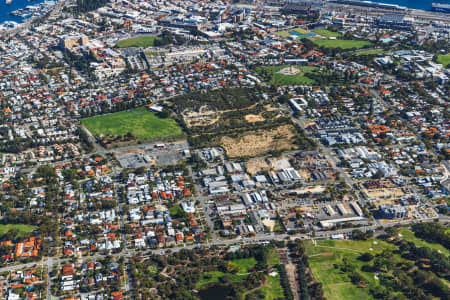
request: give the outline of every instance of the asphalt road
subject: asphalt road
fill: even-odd
[[[208,244],[194,244],[183,247],[166,248],[162,249],[148,250],[152,253],[162,255],[168,252],[177,252],[183,249],[192,249],[205,246],[217,246],[222,247],[237,244],[258,244],[271,241],[271,240],[278,241],[289,239],[305,239],[326,238],[336,234],[346,234],[351,233],[354,229],[358,229],[364,231],[373,230],[376,236],[383,234],[384,230],[378,230],[379,227],[387,228],[394,225],[389,224],[382,224],[357,228],[350,228],[328,231],[322,231],[316,232],[314,237],[310,234],[296,234],[292,235],[284,234],[268,234],[262,233],[258,234],[254,237],[248,238],[239,238],[227,240],[217,240]],[[49,267],[54,265],[67,263],[73,260],[73,258],[43,258],[41,261],[23,264],[14,265],[0,268],[0,272],[17,270],[34,267],[40,264],[47,264]],[[135,255],[135,250],[129,250],[124,247],[122,251],[118,253],[111,254],[112,257],[124,257],[129,258]],[[105,255],[101,254],[96,254],[96,255],[77,258],[78,262],[90,261],[94,261],[98,259],[104,258]],[[397,222],[396,224],[405,225],[410,225],[420,221],[410,220]],[[440,216],[438,220],[442,223],[446,223],[450,222],[450,217],[446,216]]]

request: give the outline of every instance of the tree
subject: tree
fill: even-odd
[[[350,278],[353,284],[357,284],[359,285],[366,284],[366,282],[364,278],[360,273],[355,271],[350,276]]]
[[[394,227],[389,227],[385,229],[385,233],[389,236],[392,237],[396,237],[398,234],[398,229]]]
[[[374,258],[372,254],[365,252],[367,253],[362,254],[359,258],[361,260],[367,262],[371,261]]]
[[[169,117],[169,112],[167,110],[163,110],[163,111],[157,113],[157,116],[164,119]]]
[[[357,240],[366,240],[367,238],[365,233],[358,229],[356,229],[352,231],[352,239]]]
[[[229,275],[223,275],[225,276],[221,276],[219,279],[220,282],[225,284],[233,282],[232,281],[232,277]]]

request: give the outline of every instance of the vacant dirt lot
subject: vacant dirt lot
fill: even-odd
[[[305,194],[309,193],[316,194],[322,193],[326,191],[326,189],[324,186],[318,185],[316,186],[309,186],[299,189],[293,190],[298,194]]]
[[[299,173],[302,177],[303,178],[306,180],[310,179],[311,175],[310,171],[309,171],[306,169],[299,169],[298,171]]]
[[[252,174],[257,174],[258,172],[269,171],[271,168],[269,164],[267,163],[266,159],[262,158],[253,158],[255,159],[250,159],[246,164],[246,168],[249,173]]]
[[[275,222],[274,220],[266,219],[261,222],[266,226],[266,227],[270,229],[270,231],[274,231],[273,230],[275,226]]]
[[[262,155],[272,150],[289,150],[294,148],[293,142],[295,135],[295,128],[291,125],[283,125],[273,129],[261,131],[261,130],[252,133],[248,133],[238,137],[231,137],[225,136],[220,139],[220,143],[229,157],[246,157]]]
[[[390,189],[386,188],[383,188],[379,189],[364,190],[365,193],[366,192],[370,198],[375,199],[387,199],[396,198],[400,197],[404,195],[403,191],[399,188],[392,188]]]
[[[375,206],[384,205],[394,205],[395,203],[395,201],[393,200],[377,200],[373,202]]]
[[[292,167],[290,163],[289,164],[289,159],[286,157],[284,156],[280,158],[271,157],[273,158],[268,158],[271,168],[275,170],[281,170]]]

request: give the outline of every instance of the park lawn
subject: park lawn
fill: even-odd
[[[315,279],[323,284],[324,291],[326,298],[330,300],[347,299],[374,299],[369,291],[369,286],[376,286],[378,283],[374,277],[375,273],[365,272],[360,269],[366,263],[359,260],[358,258],[362,253],[367,252],[374,254],[379,253],[385,249],[395,249],[395,246],[381,240],[374,239],[364,241],[342,240],[337,241],[325,240],[317,240],[317,247],[310,241],[305,243],[306,249],[309,259],[309,263]],[[340,264],[345,256],[365,279],[367,283],[367,287],[358,287],[351,282],[347,274],[334,267],[335,264]]]
[[[184,214],[184,210],[179,206],[181,205],[176,205],[172,206],[169,210],[170,215],[173,216],[180,216]]]
[[[358,56],[365,55],[373,55],[382,53],[385,51],[382,49],[368,49],[370,50],[359,51],[354,53]]]
[[[401,234],[401,238],[407,241],[412,242],[418,247],[427,247],[431,249],[439,251],[443,254],[447,256],[450,256],[450,251],[441,245],[437,243],[430,243],[422,239],[415,236],[414,232],[408,229],[401,229],[398,233]]]
[[[270,73],[271,77],[269,81],[270,84],[289,85],[311,85],[316,84],[314,80],[306,76],[304,74],[313,71],[318,70],[318,67],[304,66],[295,66],[295,68],[300,69],[300,72],[294,75],[287,75],[276,73],[283,69],[289,67],[288,65],[281,65],[279,66],[275,66],[261,67],[257,69],[257,72],[261,72],[264,69]]]
[[[315,29],[312,31],[320,35],[328,38],[331,37],[338,37],[343,36],[339,33],[335,32],[325,29]]]
[[[196,284],[196,288],[200,288],[210,283],[215,283],[219,282],[219,278],[225,275],[226,275],[230,276],[231,280],[231,282],[239,282],[245,280],[247,277],[247,275],[242,275],[236,274],[226,273],[219,271],[211,271],[202,274],[199,281]]]
[[[366,46],[371,46],[372,44],[373,43],[367,41],[351,40],[347,40],[339,39],[331,40],[327,39],[321,40],[316,39],[312,41],[317,45],[321,47],[330,48],[352,49],[354,48],[356,49],[360,49]]]
[[[256,259],[252,257],[251,258],[237,259],[230,261],[239,268],[238,274],[246,274],[250,271],[248,270],[252,268],[256,265]]]
[[[21,233],[28,233],[33,231],[38,228],[37,227],[37,226],[22,224],[10,224],[4,225],[0,224],[0,233],[1,235],[5,234],[11,230],[14,229],[18,230]]]
[[[159,118],[154,112],[148,112],[144,106],[136,109],[86,118],[81,120],[81,122],[93,135],[125,135],[129,133],[133,134],[138,139],[149,139],[158,137],[178,135],[182,134],[182,129],[178,125],[175,120],[168,118],[167,119]]]
[[[135,47],[149,47],[154,45],[154,41],[159,38],[155,36],[139,36],[141,37],[137,37],[123,40],[116,42],[116,46],[120,48]]]
[[[328,252],[333,249],[331,247],[343,249],[353,252],[358,253],[363,253],[368,252],[373,254],[375,253],[379,253],[383,250],[387,249],[391,250],[395,250],[397,248],[395,246],[382,240],[378,239],[370,239],[362,241],[350,240],[335,240],[337,241],[330,240],[318,239],[316,248],[311,242],[306,243],[306,250],[308,255],[312,255],[314,254]]]
[[[278,274],[274,276],[272,276],[268,275],[268,281],[266,285],[259,290],[264,294],[264,300],[284,299],[284,291],[282,285],[281,287],[280,279],[280,275]]]
[[[328,252],[322,252],[316,256],[309,256],[309,264],[312,270],[315,279],[323,284],[324,294],[328,300],[353,299],[373,299],[369,292],[368,288],[359,288],[351,282],[347,274],[334,267],[335,264],[340,263],[344,257],[348,259],[354,265],[356,269],[360,269],[362,263],[357,260],[359,254],[353,251],[345,250],[329,249]],[[360,271],[366,280],[370,280],[369,276]]]
[[[272,249],[270,254],[269,257],[269,258],[272,257],[271,261],[267,262],[269,263],[269,266],[274,266],[279,265],[279,260],[278,251],[277,253],[276,249]],[[272,256],[273,254],[273,258]]]
[[[445,54],[447,55],[439,55],[437,61],[443,65],[445,67],[450,66],[450,54]]]

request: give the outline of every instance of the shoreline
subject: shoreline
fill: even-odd
[[[377,4],[396,5],[403,8],[407,10],[419,10],[429,12],[441,13],[439,11],[435,11],[432,9],[432,5],[435,4],[439,4],[450,5],[450,3],[443,3],[438,1],[443,1],[441,0],[433,0],[429,5],[429,7],[425,8],[418,8],[410,7],[400,4],[396,3],[386,2],[382,0],[359,0],[357,1],[362,1],[371,2]]]
[[[2,34],[13,33],[16,31],[27,28],[34,22],[49,15],[53,13],[56,8],[61,4],[63,4],[65,0],[53,0],[55,3],[51,10],[49,11],[44,15],[38,16],[34,16],[27,18],[22,18],[22,21],[20,22],[8,20],[1,22],[0,33]],[[4,28],[3,25],[7,22],[14,22],[18,24],[15,27],[11,28]],[[40,5],[46,1],[43,1],[36,5]],[[31,4],[35,1],[30,1]]]
[[[410,8],[402,6],[402,10],[393,10],[384,8],[368,7],[361,6],[327,1],[324,7],[331,8],[329,9],[336,8],[345,11],[349,9],[357,11],[367,11],[367,13],[380,14],[388,14],[405,15],[413,17],[420,20],[434,21],[445,22],[450,22],[450,13],[438,12],[429,10]],[[369,1],[374,3],[387,4],[382,2],[378,1]]]
[[[449,22],[450,18],[450,13],[439,12],[431,10],[431,6],[429,9],[422,9],[405,7],[398,5],[400,7],[404,8],[404,11],[395,11],[389,12],[395,14],[409,14],[417,18],[422,18],[426,19],[435,17],[441,20],[444,19]],[[6,20],[1,23],[2,25],[6,22],[14,22],[18,24],[18,25],[12,28],[0,28],[0,34],[14,33],[16,31],[27,28],[35,21],[48,15],[53,13],[55,9],[64,4],[65,0],[55,0],[55,4],[51,10],[45,15],[41,16],[37,16],[28,18],[24,18],[21,22]],[[362,8],[361,6],[337,3],[326,0],[325,5],[330,5],[330,4],[341,7],[358,7]],[[389,13],[384,9],[370,8],[374,10],[379,10],[380,13]],[[370,1],[368,2],[383,4],[390,4],[392,3],[387,3],[380,1]]]

